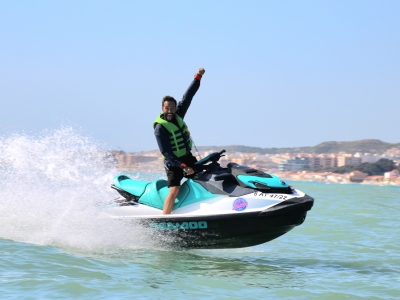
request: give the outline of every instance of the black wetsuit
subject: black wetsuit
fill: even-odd
[[[177,157],[173,152],[169,137],[169,131],[160,124],[156,124],[154,131],[155,136],[160,150],[165,159],[165,163],[168,179],[168,186],[180,186],[180,182],[183,177],[183,169],[181,165],[183,163],[187,164],[188,166],[192,166],[197,159],[192,155],[190,151],[183,157]],[[178,102],[176,114],[180,116],[183,120],[184,118],[193,98],[197,91],[200,86],[201,75],[196,75],[194,80],[191,83],[189,87],[183,96],[182,100]],[[175,118],[170,122],[172,122],[179,127],[176,122]]]

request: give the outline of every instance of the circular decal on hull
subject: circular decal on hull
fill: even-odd
[[[238,198],[233,202],[233,206],[232,209],[238,211],[242,211],[246,209],[248,205],[248,202],[243,198]]]

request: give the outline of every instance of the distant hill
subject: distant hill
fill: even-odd
[[[303,147],[281,148],[268,148],[252,147],[240,145],[220,146],[204,146],[196,147],[201,151],[208,151],[206,150],[218,151],[224,149],[228,152],[259,153],[264,154],[302,153],[313,153],[317,154],[328,153],[337,153],[342,152],[349,153],[364,152],[381,154],[391,148],[400,148],[400,143],[395,143],[395,144],[383,142],[375,139],[367,139],[363,140],[346,142],[335,142],[337,141],[324,142],[312,147]]]

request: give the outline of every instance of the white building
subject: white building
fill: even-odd
[[[384,178],[387,179],[392,179],[400,177],[399,171],[397,170],[393,170],[389,172],[385,172],[384,174]]]
[[[374,163],[378,161],[379,159],[384,158],[383,156],[374,154],[364,153],[365,154],[357,152],[354,156],[355,157],[357,157],[361,159],[361,163]]]

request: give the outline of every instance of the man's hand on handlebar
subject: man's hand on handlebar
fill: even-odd
[[[194,174],[194,170],[190,167],[187,166],[183,168],[183,171],[187,174],[185,175],[190,175]]]
[[[224,150],[223,150],[219,152],[215,152],[202,159],[202,160],[195,163],[193,168],[186,166],[186,164],[182,163],[181,167],[183,168],[184,176],[188,176],[192,175],[196,173],[196,174],[204,170],[206,171],[206,172],[210,170],[210,168],[214,169],[216,164],[218,166],[221,166],[217,163],[226,151]],[[212,163],[210,164],[206,164],[210,162]]]

